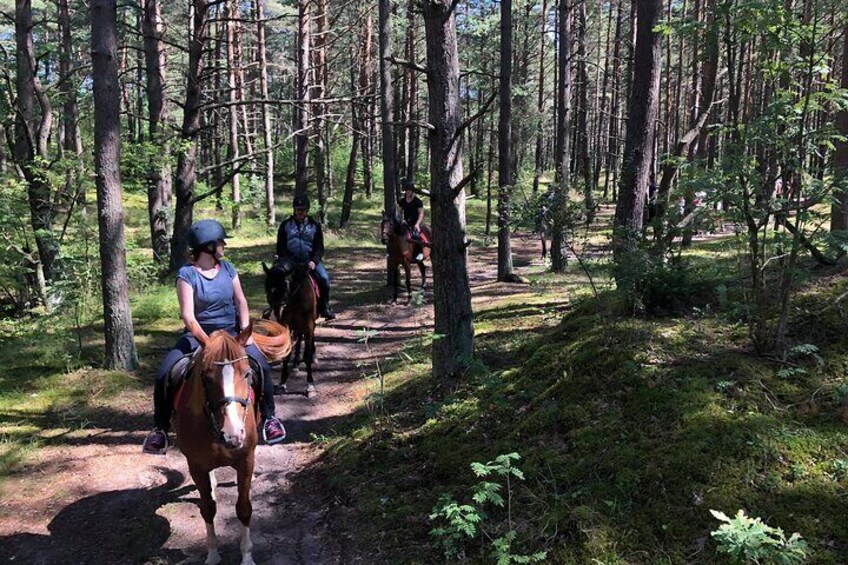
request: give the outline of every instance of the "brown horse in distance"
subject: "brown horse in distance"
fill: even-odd
[[[263,268],[266,275],[265,285],[269,308],[264,316],[269,318],[272,312],[279,322],[289,327],[294,335],[296,343],[294,354],[295,368],[300,357],[301,345],[303,345],[303,360],[306,368],[307,396],[316,391],[312,369],[315,351],[315,329],[318,316],[317,306],[318,296],[306,263],[294,263],[290,274],[277,265],[269,269],[263,262]],[[289,377],[289,365],[292,355],[288,355],[283,361],[280,388],[283,393],[287,391],[287,381]]]
[[[250,491],[255,461],[255,450],[258,440],[257,430],[259,414],[255,404],[256,390],[261,391],[261,382],[251,383],[251,371],[245,347],[253,331],[253,324],[234,338],[225,331],[219,330],[208,336],[196,325],[191,331],[202,345],[176,406],[175,426],[181,451],[186,458],[189,470],[200,496],[199,508],[206,525],[207,565],[215,565],[221,561],[214,526],[216,510],[214,469],[226,466],[236,469],[238,495],[235,512],[242,525],[240,543],[243,565],[253,565],[250,526],[252,511]],[[288,354],[291,348],[290,332],[279,324],[264,320],[256,323],[268,335],[253,334],[256,344],[270,360],[277,360]]]
[[[406,233],[408,229],[402,221],[384,214],[381,223],[381,242],[387,246],[389,258],[388,264],[393,290],[392,303],[396,303],[400,281],[398,268],[403,267],[405,274],[407,297],[407,303],[411,302],[412,297],[411,286],[411,275],[410,268],[411,264],[417,264],[422,277],[421,288],[424,289],[426,285],[426,267],[423,261],[430,257],[431,250],[429,246],[423,246],[422,252],[424,257],[422,261],[414,261],[414,244],[408,240]],[[432,237],[428,226],[422,224],[421,229],[429,241]]]

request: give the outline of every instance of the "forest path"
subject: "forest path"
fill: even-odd
[[[104,401],[103,417],[94,422],[76,422],[58,437],[48,438],[33,460],[0,486],[0,562],[37,564],[68,563],[202,563],[205,558],[205,529],[196,504],[198,497],[180,450],[172,448],[165,457],[142,455],[140,446],[150,421],[149,389]],[[344,268],[334,267],[332,251],[328,262],[334,281],[333,301],[339,315],[335,321],[318,325],[315,378],[319,391],[308,398],[298,392],[305,388],[303,369],[289,378],[289,393],[277,397],[277,412],[285,422],[289,436],[281,446],[258,446],[252,492],[253,516],[251,527],[255,562],[282,565],[348,563],[355,559],[346,555],[347,542],[341,533],[328,531],[325,518],[333,503],[324,487],[313,479],[304,479],[304,470],[318,465],[323,453],[322,442],[314,440],[344,424],[362,405],[368,392],[363,367],[397,353],[408,339],[432,328],[431,271],[428,264],[428,286],[423,307],[388,304],[389,293],[383,284],[385,260],[381,249],[345,250]],[[216,528],[224,563],[239,563],[238,524],[234,508],[236,495],[235,474],[231,469],[218,469]],[[496,283],[496,246],[471,249],[469,271],[475,307],[494,298],[527,291],[527,286]],[[542,270],[538,239],[530,235],[513,235],[513,255],[517,273]],[[361,341],[363,327],[379,331],[366,347]],[[421,281],[413,269],[413,290]],[[262,305],[253,303],[254,312]]]

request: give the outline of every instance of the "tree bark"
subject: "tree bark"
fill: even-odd
[[[848,138],[848,108],[843,108],[836,114],[836,127],[842,139],[837,141],[834,156],[834,180],[836,189],[831,210],[831,231],[841,231],[848,230]],[[843,35],[843,44],[841,88],[848,90],[848,23],[846,23]]]
[[[498,131],[498,232],[497,281],[515,282],[513,267],[510,233],[510,198],[512,190],[512,170],[511,147],[512,129],[511,125],[512,113],[512,41],[513,37],[512,22],[512,0],[501,0],[500,5],[500,64],[499,97],[500,109]]]
[[[298,101],[295,111],[295,196],[306,196],[308,191],[308,163],[309,103],[310,97],[309,80],[310,47],[309,0],[298,0],[298,18],[296,60],[297,65],[296,84],[296,97]]]
[[[193,217],[193,201],[197,177],[197,139],[200,132],[200,110],[202,86],[204,43],[207,37],[208,11],[209,6],[207,0],[192,0],[190,20],[190,37],[186,78],[186,98],[183,107],[183,121],[181,131],[181,141],[185,150],[179,153],[177,167],[175,187],[176,202],[174,222],[174,232],[171,242],[171,258],[168,269],[174,273],[186,262],[188,255],[188,233]]]
[[[658,106],[660,72],[661,34],[654,29],[660,21],[662,10],[662,0],[636,0],[638,18],[634,65],[634,76],[632,85],[619,198],[616,208],[613,245],[616,262],[620,262],[626,254],[635,251],[637,240],[642,231],[645,197],[649,179]]]
[[[275,170],[271,110],[268,104],[262,103],[263,136],[265,153],[265,205],[266,225],[270,230],[276,226],[274,185],[274,178]],[[257,31],[257,57],[259,65],[260,93],[263,100],[269,100],[265,29],[263,0],[255,0]]]
[[[73,156],[73,163],[68,165],[65,180],[65,196],[69,199],[77,201],[81,204],[80,209],[84,211],[85,197],[85,183],[79,181],[78,176],[82,167],[82,156],[83,150],[79,124],[79,117],[75,77],[72,68],[73,48],[68,0],[59,0],[58,5],[59,24],[61,37],[61,44],[59,73],[62,80],[60,87],[60,94],[63,101],[62,118],[62,123],[60,127],[60,145],[65,157]]]
[[[357,106],[362,103],[357,96],[352,96],[351,101],[351,116],[353,136],[347,169],[343,197],[342,208],[339,225],[340,230],[348,227],[351,213],[353,196],[355,184],[356,169],[359,147],[361,143],[361,130],[363,125],[359,115]],[[350,84],[352,92],[361,94],[361,90],[357,91],[356,75],[353,64],[351,64],[350,71]],[[354,55],[356,51],[351,45],[351,61],[356,60]],[[362,64],[360,62],[360,79],[362,74],[361,70]],[[358,60],[362,61],[362,57]]]
[[[396,197],[398,188],[397,167],[394,140],[394,92],[392,70],[389,61],[392,56],[392,51],[390,37],[389,0],[379,0],[379,62],[381,101],[383,174],[384,184],[384,212],[393,218],[396,207]]]
[[[53,231],[54,207],[51,198],[51,185],[45,168],[49,161],[48,146],[52,122],[52,108],[48,97],[36,72],[37,66],[32,32],[33,26],[31,0],[16,0],[15,8],[16,68],[16,105],[14,157],[26,180],[32,227],[37,246],[40,265],[45,279],[49,281],[55,278],[54,263],[59,253],[59,245]],[[39,105],[40,113],[36,116],[35,103]]]
[[[95,133],[95,176],[97,195],[105,343],[105,366],[110,369],[133,370],[138,366],[128,292],[124,231],[124,218],[121,199],[120,156],[120,87],[118,79],[117,48],[116,0],[91,0],[91,29]]]
[[[239,129],[239,115],[237,77],[235,50],[236,32],[234,19],[238,17],[238,5],[235,0],[224,0],[224,16],[227,28],[227,75],[228,97],[230,102],[229,113],[229,136],[228,159],[231,163],[231,169],[237,171],[240,158]],[[231,223],[234,230],[240,228],[241,222],[241,214],[240,210],[241,196],[240,174],[236,171],[230,178],[232,193]]]
[[[148,123],[149,137],[154,146],[161,149],[158,153],[165,156],[169,155],[168,135],[162,128],[168,114],[165,79],[167,59],[165,45],[163,41],[164,29],[159,0],[144,0],[143,28],[147,81],[147,96],[149,119]],[[172,202],[172,188],[171,167],[169,158],[153,159],[149,164],[147,172],[148,210],[154,259],[163,264],[168,260],[170,251],[168,235],[170,231],[170,213]]]
[[[538,192],[539,184],[543,169],[544,128],[542,127],[542,123],[545,107],[545,61],[546,31],[546,26],[548,14],[548,0],[543,0],[540,22],[539,47],[539,67],[537,101],[537,123],[536,142],[534,158],[534,176],[532,188],[534,195]]]
[[[314,118],[314,156],[315,175],[319,209],[317,214],[318,220],[322,225],[326,222],[327,194],[327,153],[324,141],[325,131],[325,119],[326,105],[320,102],[314,104],[313,112]],[[327,19],[327,0],[317,0],[316,33],[313,37],[313,57],[314,89],[318,99],[326,98],[327,80],[327,43],[326,36],[328,32]]]
[[[365,31],[363,41],[363,52],[359,78],[360,94],[367,97],[363,102],[363,107],[361,123],[363,128],[362,149],[363,184],[365,189],[366,198],[370,200],[374,189],[373,166],[374,125],[376,118],[376,105],[374,101],[374,95],[373,42],[373,19],[370,11],[366,16]]]
[[[457,189],[462,179],[462,132],[456,131],[462,116],[459,101],[459,62],[457,48],[455,16],[450,0],[427,0],[422,2],[427,42],[428,91],[429,95],[429,122],[434,128],[429,133],[431,153],[431,198],[433,233],[433,255],[435,338],[432,351],[433,373],[435,377],[458,377],[471,361],[473,353],[473,325],[470,288],[467,267],[467,244],[465,206],[465,192]]]
[[[561,272],[568,261],[564,251],[564,241],[565,219],[569,190],[571,155],[570,139],[571,133],[571,101],[572,75],[570,66],[572,33],[571,28],[571,0],[560,0],[558,18],[559,35],[558,44],[557,125],[556,155],[557,173],[555,188],[555,199],[552,211],[551,263],[553,272]]]
[[[593,221],[595,213],[594,187],[592,169],[589,150],[588,112],[589,98],[588,94],[589,86],[589,81],[587,69],[586,33],[586,12],[585,1],[578,3],[578,38],[577,69],[579,88],[577,122],[577,142],[578,154],[577,165],[578,177],[582,178],[584,197],[584,205],[587,216],[587,225]]]

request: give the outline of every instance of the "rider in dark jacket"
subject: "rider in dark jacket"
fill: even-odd
[[[328,320],[332,320],[336,317],[329,304],[330,286],[330,278],[322,263],[324,248],[323,234],[320,224],[307,215],[309,207],[309,199],[305,196],[295,196],[293,203],[293,214],[280,225],[277,237],[277,263],[286,272],[291,272],[295,263],[307,263],[309,269],[313,271],[317,277],[320,287],[319,314]]]

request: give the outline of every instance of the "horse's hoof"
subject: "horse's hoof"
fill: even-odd
[[[213,550],[208,553],[207,558],[204,563],[206,565],[217,565],[221,563],[221,558],[217,550]]]
[[[307,386],[307,394],[309,394],[317,392],[317,390],[316,386],[312,383],[308,383]]]
[[[241,565],[256,565],[255,562],[252,557],[251,554],[245,554],[241,562]]]
[[[274,388],[274,393],[277,394],[285,394],[287,391],[287,385],[283,383],[284,384],[276,385]]]

